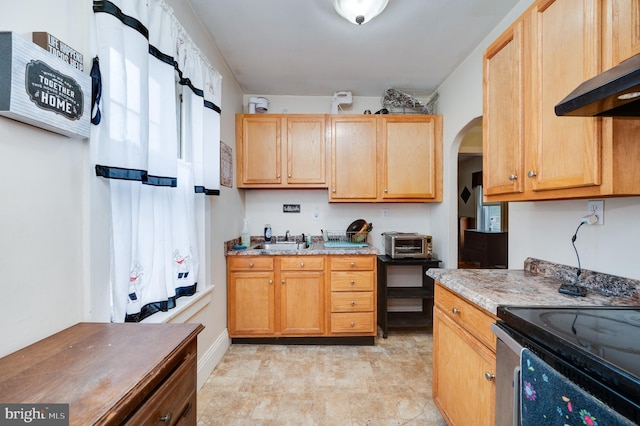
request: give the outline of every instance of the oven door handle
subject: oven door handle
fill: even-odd
[[[513,378],[513,384],[514,388],[513,391],[514,395],[513,402],[513,414],[514,424],[519,425],[521,417],[520,407],[521,389],[521,370],[520,366],[514,367]]]

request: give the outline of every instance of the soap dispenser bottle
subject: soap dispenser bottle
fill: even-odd
[[[248,226],[249,222],[248,219],[244,219],[244,224],[241,236],[241,245],[248,247],[250,244],[250,238]]]

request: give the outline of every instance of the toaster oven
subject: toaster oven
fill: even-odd
[[[416,233],[388,232],[383,233],[384,238],[385,254],[393,259],[404,258],[432,258],[432,237]]]

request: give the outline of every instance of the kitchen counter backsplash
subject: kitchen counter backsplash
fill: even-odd
[[[579,284],[586,288],[606,296],[612,296],[623,297],[632,296],[640,290],[640,280],[635,280],[627,278],[581,269]],[[524,270],[549,278],[555,279],[563,283],[574,284],[578,269],[570,266],[548,262],[543,260],[532,258],[527,258],[524,263]]]

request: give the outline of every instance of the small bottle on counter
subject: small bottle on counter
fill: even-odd
[[[245,217],[244,222],[244,224],[241,236],[241,245],[247,247],[250,245],[250,237],[248,225],[249,221]]]
[[[264,237],[265,243],[271,243],[272,237],[272,231],[271,226],[270,224],[266,224],[264,230]]]

